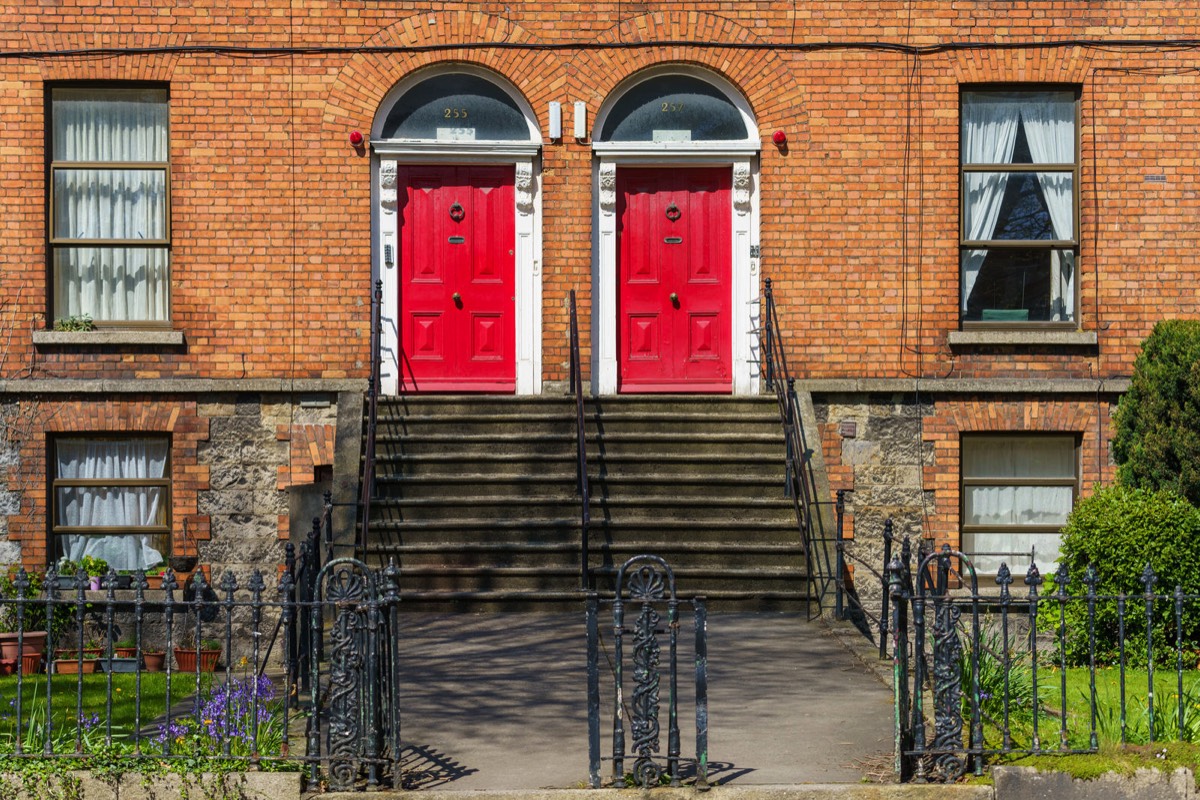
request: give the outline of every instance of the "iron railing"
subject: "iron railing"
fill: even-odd
[[[1155,591],[1160,577],[1148,564],[1141,576],[1142,592],[1112,593],[1099,590],[1105,583],[1094,565],[1074,579],[1062,565],[1048,581],[1032,563],[1022,580],[1002,564],[995,577],[995,591],[985,593],[968,555],[949,549],[914,553],[907,538],[888,564],[896,722],[896,771],[904,781],[953,781],[969,770],[979,774],[988,762],[1002,756],[1094,753],[1105,743],[1200,742],[1200,683],[1195,680],[1199,647],[1195,622],[1200,615],[1200,595],[1185,593],[1180,585],[1168,592]],[[1013,592],[1013,584],[1024,584],[1024,593]]]
[[[381,338],[382,280],[377,280],[371,301],[370,374],[367,396],[368,414],[359,502],[360,524],[356,553],[360,560],[365,561],[368,546],[371,505],[374,489],[378,403],[381,386],[382,359]]]
[[[610,785],[619,789],[631,784],[650,789],[665,782],[678,787],[685,778],[692,779],[699,789],[708,786],[708,728],[707,611],[703,596],[682,602],[677,596],[674,572],[661,557],[643,554],[629,559],[616,572],[615,597],[603,602],[595,592],[587,596],[589,762],[589,782],[593,789],[602,786],[601,724],[600,675],[601,630],[599,608],[606,601],[612,605],[612,657],[613,694]],[[683,757],[678,703],[679,693],[680,604],[689,602],[693,606],[694,625],[695,735],[695,758]],[[668,688],[666,703],[667,748],[665,756],[660,755],[661,712],[660,687],[665,671]],[[633,678],[632,692],[625,693],[626,636],[633,638],[628,659]],[[637,619],[626,624],[626,602]],[[667,652],[664,659],[660,636],[667,635]],[[627,773],[626,761],[633,761]],[[692,768],[685,774],[685,764]]]
[[[580,498],[580,527],[581,561],[580,588],[585,591],[590,588],[590,489],[587,463],[582,366],[577,316],[576,291],[570,291],[570,377],[571,391],[575,399],[577,450],[577,492]]]
[[[297,599],[297,576],[289,564],[272,587],[257,569],[240,579],[228,571],[213,585],[198,571],[182,585],[169,569],[161,577],[161,588],[152,588],[144,571],[125,577],[110,571],[96,592],[84,575],[60,576],[53,567],[43,576],[13,567],[4,578],[0,599],[0,625],[11,633],[0,634],[0,695],[6,702],[0,720],[0,758],[149,760],[187,765],[213,760],[247,769],[290,767],[307,772],[311,781],[346,789],[400,784],[397,630],[398,569],[371,570],[355,559],[337,559],[318,569],[309,599]],[[297,655],[297,620],[307,620],[306,654]],[[276,655],[267,633],[282,631],[284,640]],[[296,680],[303,670],[307,690]]]
[[[781,334],[771,279],[764,279],[764,320],[759,330],[762,363],[766,387],[775,393],[786,442],[786,466],[785,493],[793,500],[806,558],[806,566],[810,582],[817,592],[818,602],[822,603],[839,577],[834,574],[828,550],[828,540],[819,506],[827,503],[818,499],[816,479],[811,463],[813,451],[808,445],[801,417],[794,379],[790,372]]]

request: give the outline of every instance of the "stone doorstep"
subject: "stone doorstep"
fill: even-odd
[[[187,795],[191,800],[287,800],[300,797],[302,784],[300,772],[241,772],[223,775],[203,774],[188,776]],[[182,796],[182,777],[175,774],[156,776],[144,782],[143,776],[134,774],[124,776],[114,784],[95,777],[88,771],[72,771],[68,774],[80,782],[78,794],[66,793],[66,797],[76,797],[80,800],[173,800]],[[16,800],[23,800],[59,796],[55,789],[62,789],[61,785],[57,787],[41,787],[42,791],[31,793],[22,789],[15,793]],[[0,782],[12,781],[19,785],[20,777],[11,773],[2,773]]]

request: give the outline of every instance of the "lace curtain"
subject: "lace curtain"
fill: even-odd
[[[165,91],[150,89],[58,89],[53,94],[53,206],[55,239],[79,240],[163,240],[167,239],[168,191],[164,166],[168,159],[168,118]],[[162,321],[168,319],[168,258],[166,245],[125,245],[101,246],[57,244],[54,251],[55,317],[88,314],[97,320]],[[71,167],[70,162],[92,165],[103,162],[156,164],[155,168],[123,168]]]
[[[82,439],[59,439],[56,443],[56,476],[61,481],[119,479],[147,480],[164,478],[169,444],[163,439],[96,440]],[[57,526],[70,527],[136,528],[162,524],[166,499],[164,486],[59,486],[55,494]],[[60,536],[66,558],[77,561],[85,555],[102,558],[115,570],[145,569],[165,561],[158,547],[163,534],[140,534],[132,532],[117,534],[69,534]]]
[[[1024,132],[1034,164],[1069,164],[1075,161],[1075,99],[1071,92],[1041,92],[995,93],[970,92],[963,95],[962,112],[962,160],[965,165],[1011,164],[1019,130]],[[1010,174],[1005,172],[963,172],[965,238],[974,241],[989,240],[995,234]],[[1073,175],[1068,172],[1036,172],[1057,240],[1073,240]],[[1052,253],[1052,292],[1053,320],[1074,319],[1074,253],[1055,249]],[[979,249],[964,251],[961,301],[964,314],[988,250]]]

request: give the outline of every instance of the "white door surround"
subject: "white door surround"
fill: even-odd
[[[540,395],[542,387],[542,293],[540,135],[533,110],[519,93],[493,72],[457,63],[449,68],[421,71],[395,85],[381,104],[372,128],[372,187],[373,277],[382,281],[381,336],[383,394],[397,394],[400,374],[399,308],[399,278],[396,260],[399,252],[397,168],[399,164],[510,164],[515,168],[514,214],[516,395]],[[529,130],[529,141],[475,141],[381,138],[382,127],[391,109],[410,89],[429,78],[451,72],[482,76],[506,92],[525,116]]]
[[[601,395],[617,393],[618,380],[617,326],[618,322],[617,294],[618,272],[617,257],[616,172],[622,167],[671,167],[728,166],[732,172],[731,235],[732,257],[732,346],[733,394],[752,395],[759,391],[758,343],[759,307],[759,261],[757,254],[759,224],[758,157],[760,146],[757,129],[746,101],[730,83],[707,71],[680,65],[672,65],[642,72],[622,84],[605,103],[595,120],[594,137],[599,135],[616,100],[628,90],[646,80],[673,74],[699,77],[722,92],[741,112],[748,136],[744,141],[594,141],[593,287],[593,391]]]

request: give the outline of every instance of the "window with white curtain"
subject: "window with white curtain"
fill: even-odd
[[[64,557],[77,562],[85,555],[102,558],[115,570],[147,569],[166,561],[169,554],[170,509],[169,442],[168,437],[141,437],[125,438],[64,436],[52,440],[51,456],[54,469],[52,484],[52,532],[55,540],[54,559]]]
[[[1076,230],[1079,176],[1076,132],[1078,96],[1074,90],[1007,90],[964,90],[961,95],[961,317],[964,323],[999,326],[1035,323],[1076,327],[1078,234]]]
[[[50,89],[51,143],[49,223],[53,289],[52,312],[55,320],[88,315],[99,325],[167,324],[169,320],[169,193],[167,92],[164,88],[130,87],[63,86]]]
[[[991,575],[1005,562],[1015,575],[1023,575],[1034,557],[1041,573],[1047,574],[1053,569],[1059,553],[1060,531],[1074,505],[1077,489],[1078,437],[1072,434],[1015,435],[974,434],[963,436],[961,467],[962,493],[962,549],[972,560],[978,572]]]

